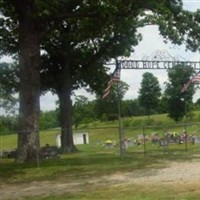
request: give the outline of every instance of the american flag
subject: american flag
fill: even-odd
[[[107,98],[110,93],[112,85],[117,82],[121,80],[120,79],[121,69],[117,66],[111,77],[110,81],[109,81],[105,90],[104,91],[102,98],[103,99]]]
[[[196,72],[198,73],[194,76],[185,84],[184,85],[181,90],[181,92],[185,92],[189,86],[193,83],[200,83],[200,71],[198,72]]]

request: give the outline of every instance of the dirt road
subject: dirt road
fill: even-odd
[[[146,184],[178,184],[182,183],[187,184],[195,184],[200,185],[200,161],[194,161],[190,162],[175,162],[167,163],[166,168],[157,168],[153,167],[148,169],[140,170],[135,170],[131,172],[113,174],[109,176],[105,176],[96,178],[88,177],[84,179],[78,180],[71,182],[52,182],[48,181],[38,182],[32,182],[27,184],[13,185],[1,185],[0,188],[1,200],[16,199],[20,199],[23,197],[39,195],[45,195],[47,196],[52,194],[56,194],[60,195],[67,192],[74,193],[79,191],[83,191],[83,187],[86,182],[92,185],[103,184],[108,184],[112,186],[120,184],[137,184],[141,185]]]

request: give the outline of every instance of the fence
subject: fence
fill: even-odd
[[[161,153],[177,153],[181,151],[192,151],[195,153],[200,154],[200,123],[186,123],[188,124],[183,124],[164,126],[150,126],[122,128],[122,142],[123,154],[130,153],[158,154]],[[108,149],[113,149],[120,152],[119,145],[119,129],[116,127],[107,127],[105,128],[98,128],[88,129],[90,140],[90,145],[101,148]]]
[[[165,153],[172,153],[180,151],[192,151],[200,155],[200,123],[188,123],[186,124],[181,124],[170,126],[154,126],[134,127],[122,128],[122,140],[123,154],[134,153],[154,154]],[[85,126],[84,130],[74,131],[79,133],[79,135],[81,131],[83,133],[83,145],[87,145],[92,152],[95,149],[105,150],[106,151],[110,150],[114,152],[119,152],[119,148],[120,144],[119,139],[119,127],[90,128],[86,128]],[[48,144],[51,146],[57,146],[57,137],[60,133],[60,129],[52,129],[50,130],[40,131],[39,135],[40,139],[40,146],[41,148]],[[11,151],[17,148],[17,134],[12,134],[8,133],[0,136],[0,151]],[[81,143],[76,146],[80,148]],[[88,136],[86,139],[84,136]]]
[[[127,129],[127,127],[124,131],[124,138],[125,148],[126,152],[143,152],[144,154],[161,153],[166,153],[164,152],[171,153],[181,151],[193,151],[199,153],[200,153],[200,123],[193,123],[189,124],[182,124],[165,127],[161,126],[146,126],[141,128],[140,132],[132,137],[130,133],[134,130],[132,129]]]

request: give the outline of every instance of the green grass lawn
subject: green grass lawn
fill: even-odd
[[[111,187],[106,186],[102,187],[102,186],[94,188],[89,185],[85,185],[85,191],[83,192],[76,192],[76,194],[68,194],[60,195],[59,197],[54,195],[46,197],[42,197],[38,199],[43,200],[96,200],[199,200],[199,198],[200,192],[199,192],[197,187],[193,186],[191,186],[191,190],[195,190],[192,192],[188,192],[188,189],[183,185],[180,186],[182,187],[167,186],[166,185],[156,186],[152,185],[152,187],[146,186],[144,185],[143,187],[136,185],[117,186],[113,188]],[[39,198],[37,197],[35,198],[26,198],[30,200],[35,200]]]
[[[12,186],[17,185],[29,184],[32,182],[45,183],[49,182],[60,183],[72,183],[75,181],[81,181],[80,188],[76,191],[68,191],[61,194],[46,194],[35,197],[31,196],[19,199],[42,200],[50,200],[57,199],[62,200],[66,199],[73,200],[85,200],[89,199],[102,200],[106,200],[110,199],[117,200],[156,200],[160,199],[173,200],[187,199],[198,200],[200,193],[199,189],[200,183],[188,184],[184,183],[180,183],[180,185],[162,184],[149,184],[139,185],[131,183],[123,184],[118,183],[117,185],[106,181],[101,177],[110,176],[113,174],[121,174],[138,170],[160,169],[166,167],[167,163],[174,161],[180,162],[191,161],[198,158],[196,155],[191,152],[182,151],[177,154],[170,153],[152,154],[148,154],[128,152],[124,155],[123,159],[119,158],[119,153],[117,149],[107,149],[100,147],[96,147],[89,145],[78,145],[79,151],[78,153],[61,155],[61,158],[57,160],[46,160],[39,163],[39,167],[37,164],[17,164],[12,161],[14,160],[4,159],[0,160],[0,178],[2,183]],[[95,180],[95,179],[99,180],[96,184],[89,183],[90,177]]]
[[[38,163],[29,163],[19,164],[15,163],[13,159],[4,159],[0,158],[0,182],[9,186],[25,185],[30,184],[35,182],[43,184],[48,182],[53,183],[72,183],[80,180],[80,187],[74,191],[72,186],[72,191],[65,191],[61,194],[49,193],[35,197],[31,195],[19,199],[40,200],[63,200],[67,199],[72,200],[111,200],[164,200],[198,200],[200,195],[200,183],[183,184],[173,185],[167,183],[163,184],[147,184],[141,185],[130,183],[116,185],[110,182],[106,182],[102,177],[109,176],[116,174],[121,174],[137,170],[162,169],[171,162],[180,162],[196,160],[200,162],[199,158],[200,152],[200,145],[187,144],[187,150],[185,144],[177,145],[170,145],[167,151],[157,145],[153,145],[151,142],[147,142],[144,150],[144,145],[136,145],[127,149],[123,154],[123,157],[120,157],[118,140],[119,136],[118,122],[101,123],[90,124],[74,132],[88,131],[89,135],[89,139],[90,143],[86,145],[77,145],[78,153],[60,155],[60,159],[52,160],[45,160]],[[176,127],[174,123],[165,122],[166,114],[159,116],[154,116],[154,122],[160,126],[154,127],[146,127],[145,130],[141,127],[137,128],[133,126],[124,127],[123,132],[124,137],[132,138],[140,134],[150,134],[157,131],[161,136],[166,128],[170,131],[182,132],[185,126],[180,125]],[[0,150],[11,150],[17,147],[17,134],[0,135]],[[40,142],[42,147],[47,143],[54,146],[56,143],[56,136],[61,131],[58,129],[40,131]],[[191,124],[186,127],[187,131],[196,134],[200,136],[200,129],[199,124]],[[103,143],[107,140],[116,141],[117,145],[112,148],[105,148]],[[94,184],[88,181],[90,177],[100,181]],[[133,125],[135,120],[145,120],[141,117],[137,118],[129,119]],[[146,149],[146,155],[144,152]]]
[[[127,118],[122,119],[123,127],[123,131],[124,137],[132,138],[139,134],[144,134],[143,126],[145,126],[145,134],[149,134],[153,132],[158,132],[159,134],[163,134],[164,130],[182,132],[185,127],[181,123],[177,125],[174,121],[167,117],[167,114],[162,114],[158,115],[152,115],[149,121],[146,116],[142,116]],[[109,139],[114,140],[118,140],[119,137],[118,122],[117,120],[110,122],[94,122],[80,125],[79,129],[73,131],[78,132],[84,131],[89,132],[90,136],[90,143],[94,143],[99,140],[105,140]],[[9,150],[17,148],[17,136],[18,135],[14,134],[0,135],[0,151],[5,150]],[[53,130],[40,131],[40,141],[41,147],[48,143],[52,145],[56,145],[56,135],[60,133],[60,129],[51,129]],[[196,125],[191,125],[187,126],[188,133],[194,133],[200,135],[200,124]],[[200,111],[193,111],[193,118],[190,122],[200,122]]]

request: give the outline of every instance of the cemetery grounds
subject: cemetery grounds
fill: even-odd
[[[93,130],[89,132],[90,138],[90,143],[78,146],[79,152],[72,154],[60,155],[59,159],[50,159],[44,160],[36,164],[15,164],[13,159],[0,159],[0,177],[1,181],[0,190],[1,200],[29,199],[30,200],[50,200],[57,199],[62,200],[66,199],[73,200],[85,200],[89,199],[94,200],[161,200],[196,200],[200,199],[200,145],[188,144],[186,150],[184,144],[177,144],[170,146],[167,150],[159,146],[158,144],[146,143],[146,153],[143,145],[134,145],[124,151],[122,157],[120,157],[118,145],[106,146],[103,141],[109,140],[114,141],[117,137],[116,129],[109,128],[103,129]],[[41,135],[41,139],[43,144],[50,138],[54,138],[57,133],[52,131],[51,133]],[[127,137],[131,131],[127,129],[125,133]],[[1,137],[4,141],[7,139]]]

